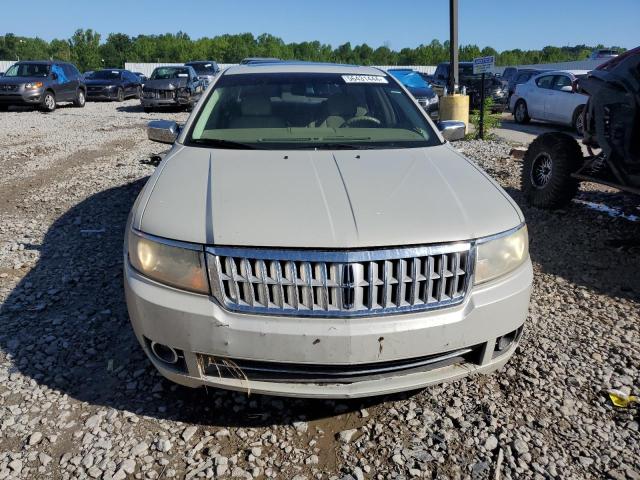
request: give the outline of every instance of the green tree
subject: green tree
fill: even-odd
[[[90,70],[95,70],[103,67],[103,63],[100,54],[100,34],[90,29],[84,30],[78,29],[71,38],[70,42],[73,60],[81,71]]]
[[[120,33],[112,33],[107,37],[107,41],[100,46],[100,53],[101,57],[104,61],[104,66],[108,68],[123,68],[125,63],[131,56],[133,48],[133,41],[128,35]]]

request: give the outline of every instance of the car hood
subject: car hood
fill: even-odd
[[[523,221],[522,214],[507,194],[480,169],[449,144],[421,149],[338,151],[266,151],[214,150],[176,145],[154,174],[143,191],[133,221],[133,226],[144,232],[166,238],[205,244],[245,246],[317,248],[349,248],[425,244],[465,240],[491,235],[513,228]]]
[[[430,88],[416,87],[406,86],[405,84],[405,88],[416,98],[424,97],[429,98],[435,97],[436,93]]]
[[[86,85],[97,86],[101,86],[120,85],[123,81],[119,80],[97,79],[86,79],[85,82]]]
[[[145,80],[145,87],[156,89],[165,89],[169,90],[172,89],[176,89],[180,87],[184,87],[187,83],[187,78],[174,78],[170,79]]]

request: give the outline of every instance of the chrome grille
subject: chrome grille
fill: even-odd
[[[469,286],[472,264],[471,246],[468,242],[446,245],[363,251],[337,251],[250,249],[225,247],[207,248],[207,259],[210,279],[214,296],[227,309],[241,312],[301,316],[367,316],[433,309],[457,304],[463,301]]]

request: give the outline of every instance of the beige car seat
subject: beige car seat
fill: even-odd
[[[250,95],[243,98],[240,106],[241,116],[232,119],[229,128],[281,128],[286,127],[285,121],[281,118],[272,114],[272,107],[270,99],[261,95]]]

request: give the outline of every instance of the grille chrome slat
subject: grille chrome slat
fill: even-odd
[[[214,294],[219,303],[229,310],[257,314],[324,317],[343,317],[372,316],[426,310],[456,305],[463,302],[470,285],[472,250],[470,242],[457,244],[373,250],[327,251],[218,247],[207,247],[209,275]]]

